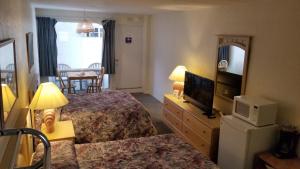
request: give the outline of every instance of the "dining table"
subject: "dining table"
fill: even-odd
[[[92,85],[95,81],[96,82],[98,74],[94,71],[80,71],[78,72],[67,72],[68,84],[68,93],[71,93],[71,81],[74,80],[81,80],[88,79],[92,80]]]

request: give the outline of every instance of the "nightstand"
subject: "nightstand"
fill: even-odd
[[[279,159],[277,158],[273,155],[270,153],[267,152],[256,155],[256,156],[254,164],[254,169],[300,169],[300,160],[299,158],[287,159]]]
[[[42,124],[41,129],[42,133],[44,133],[47,137],[49,141],[67,140],[71,140],[75,139],[75,134],[73,125],[72,121],[56,121],[55,123],[55,127],[54,132],[50,133],[48,133],[46,132],[46,128],[44,123]]]

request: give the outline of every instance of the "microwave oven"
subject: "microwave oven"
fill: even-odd
[[[271,125],[276,123],[277,105],[276,103],[264,98],[259,97],[247,96],[236,96],[234,97],[233,110],[232,115],[245,121],[253,125],[258,127],[262,126]]]

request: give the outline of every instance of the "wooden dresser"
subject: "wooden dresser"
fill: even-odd
[[[215,162],[217,161],[218,143],[219,138],[220,118],[219,114],[215,119],[208,119],[199,108],[189,103],[184,103],[182,99],[178,99],[178,98],[171,94],[166,94],[164,97],[163,115],[163,119],[166,124],[178,135],[184,139],[205,155]]]

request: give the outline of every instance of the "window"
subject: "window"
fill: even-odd
[[[81,69],[88,68],[93,64],[98,62],[101,66],[103,47],[103,43],[104,31],[102,25],[96,23],[92,23],[95,29],[94,32],[86,33],[77,33],[77,27],[78,23],[74,22],[58,22],[55,26],[56,31],[57,35],[57,50],[58,54],[57,59],[57,64],[64,64],[73,69]],[[108,89],[109,85],[109,80],[108,75],[105,75],[103,81],[103,87]]]
[[[73,69],[82,68],[88,68],[91,64],[96,63],[101,63],[102,59],[103,41],[103,30],[102,25],[94,23],[93,25],[96,31],[90,33],[84,34],[85,33],[79,34],[76,31],[78,23],[72,22],[58,22],[55,27],[57,34],[57,44],[58,56],[57,60],[58,64],[65,64]]]

